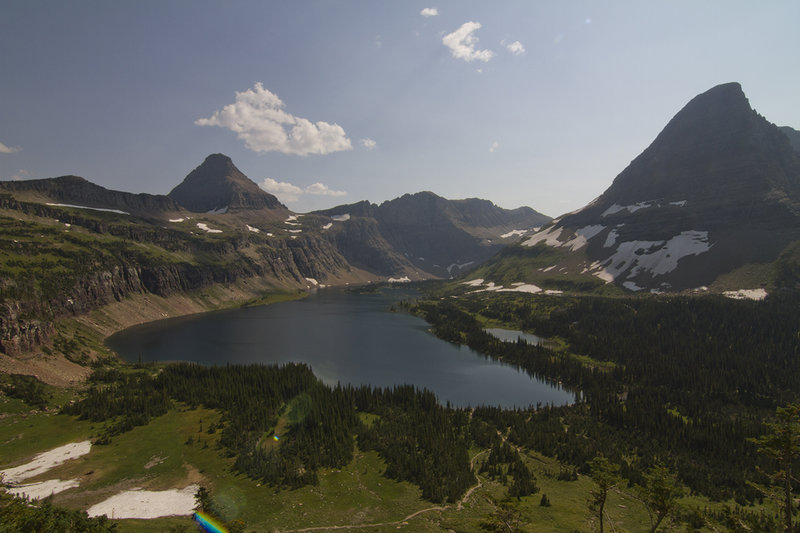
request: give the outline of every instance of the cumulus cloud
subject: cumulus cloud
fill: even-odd
[[[18,152],[22,149],[19,147],[9,147],[2,143],[0,143],[0,153],[4,153],[9,154]]]
[[[279,182],[271,178],[265,178],[260,185],[262,189],[276,196],[283,202],[296,202],[301,194],[303,193],[303,189],[288,182]]]
[[[348,194],[344,191],[332,190],[328,186],[318,182],[305,187],[304,192],[307,194],[327,196],[338,197],[345,196]]]
[[[459,28],[453,32],[444,36],[441,42],[450,49],[453,57],[469,62],[476,60],[487,62],[496,54],[489,50],[476,50],[478,40],[473,33],[481,28],[481,23],[469,21],[465,23]]]
[[[525,53],[525,49],[523,45],[520,41],[515,41],[505,46],[513,55],[520,55]]]
[[[338,197],[347,195],[347,192],[330,189],[327,185],[317,182],[303,188],[287,182],[280,182],[270,178],[265,178],[260,185],[262,189],[278,197],[282,202],[289,203],[297,202],[301,196],[306,194],[313,195]]]
[[[251,89],[241,92],[236,92],[235,102],[225,106],[210,117],[197,119],[194,123],[199,126],[219,126],[235,132],[240,139],[244,141],[247,148],[257,152],[278,152],[293,155],[326,154],[346,150],[352,150],[352,145],[341,126],[321,121],[313,123],[308,119],[294,116],[284,110],[285,105],[278,96],[268,90],[259,82]]]
[[[438,16],[438,9],[434,7],[435,8],[425,8],[421,10],[420,14],[424,17],[431,17]]]
[[[375,148],[377,143],[373,139],[369,138],[365,138],[361,140],[361,145],[368,150],[371,150]]]

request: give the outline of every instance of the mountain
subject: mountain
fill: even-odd
[[[601,196],[582,209],[566,215],[521,243],[527,250],[508,251],[507,255],[537,257],[529,262],[529,275],[542,283],[547,278],[590,276],[634,290],[672,291],[712,286],[719,289],[744,289],[769,288],[796,283],[800,245],[800,154],[791,146],[790,135],[753,111],[739,83],[726,83],[695,97],[672,119],[646,150],[632,161]],[[503,270],[496,264],[495,273]]]
[[[789,139],[790,143],[796,152],[800,152],[800,131],[799,131],[787,126],[784,126],[779,128]]]
[[[149,218],[180,211],[180,206],[166,196],[141,193],[136,194],[106,189],[77,176],[64,176],[55,178],[20,181],[10,181],[0,182],[0,192],[12,193],[18,200],[28,200],[48,204],[63,204],[76,205],[87,208],[120,211],[126,214]]]
[[[409,265],[415,272],[441,277],[449,277],[463,269],[476,266],[496,253],[511,237],[522,235],[549,222],[550,218],[526,207],[510,210],[501,208],[488,201],[478,199],[448,200],[428,191],[403,196],[377,205],[366,202],[340,206],[312,214],[329,217],[332,222],[330,233],[338,248],[351,263],[366,269],[387,274],[403,265]]]
[[[219,153],[209,155],[202,164],[189,173],[184,180],[167,195],[176,202],[190,211],[198,213],[269,209],[287,209],[276,197],[261,189],[235,166],[229,157]]]
[[[423,279],[438,276],[446,277],[493,255],[504,241],[550,220],[530,209],[503,210],[484,200],[446,200],[431,193],[410,194],[379,206],[363,202],[320,213],[294,214],[239,171],[227,156],[213,153],[166,196],[111,191],[76,176],[0,183],[0,352],[7,355],[25,354],[43,345],[69,343],[55,325],[66,318],[86,316],[88,312],[116,303],[127,306],[119,324],[164,317],[163,309],[176,313],[202,310],[263,295],[263,291],[306,289],[321,285],[359,284],[390,279]]]

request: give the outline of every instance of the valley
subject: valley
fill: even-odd
[[[48,503],[28,508],[3,492],[0,510],[7,520],[73,521],[80,530],[191,531],[193,502],[234,531],[408,530],[413,531],[592,531],[607,523],[615,531],[782,531],[786,507],[795,522],[797,485],[791,479],[776,498],[781,473],[796,465],[800,420],[792,414],[800,397],[800,301],[800,159],[793,130],[779,129],[751,109],[739,83],[720,84],[690,101],[596,201],[554,220],[529,208],[503,209],[481,199],[448,200],[430,192],[411,193],[378,205],[365,201],[303,214],[293,212],[237,169],[230,157],[212,153],[166,196],[111,191],[77,176],[0,183],[0,465],[11,481],[61,489]],[[336,295],[347,289],[393,320],[408,320],[419,334],[459,355],[435,363],[442,376],[474,371],[473,379],[452,378],[480,396],[452,397],[425,382],[435,360],[402,332],[360,345],[371,320]],[[180,498],[179,517],[89,519],[83,513],[121,493],[133,498]],[[179,334],[150,325],[134,331],[126,363],[105,344],[108,336],[135,325],[222,309],[227,312],[183,320],[201,324],[181,341],[191,355],[159,342]],[[490,401],[522,375],[574,392],[574,401]],[[59,446],[89,442],[90,451],[23,480],[14,469]],[[356,370],[372,365],[388,379],[342,377],[325,343],[335,343]],[[506,328],[546,339],[543,343],[503,342],[486,330]],[[280,348],[279,335],[292,333],[318,343]],[[313,301],[334,320],[308,328]],[[789,456],[780,456],[768,438],[786,430]],[[414,287],[401,302],[380,299],[400,287]],[[251,357],[254,351],[287,350],[274,359]],[[245,325],[263,334],[253,341],[236,331]],[[277,331],[258,324],[253,316],[275,321]],[[229,323],[208,320],[227,313],[240,318]],[[488,378],[496,368],[512,369],[510,374]],[[473,367],[461,356],[487,360]],[[220,328],[234,332],[224,343]],[[201,362],[167,364],[173,358]]]

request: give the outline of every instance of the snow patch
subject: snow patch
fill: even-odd
[[[33,460],[28,463],[12,468],[1,471],[0,472],[6,482],[15,483],[41,474],[63,463],[68,460],[73,459],[89,453],[91,446],[91,441],[86,440],[81,442],[68,444],[36,455]]]
[[[766,299],[767,293],[765,289],[741,289],[736,291],[724,291],[723,295],[730,298],[737,299],[761,300]]]
[[[669,205],[680,207],[684,207],[685,206],[687,202],[686,200],[681,200],[683,201],[679,201],[669,202]]]
[[[634,282],[630,281],[627,281],[622,284],[624,288],[635,292],[643,290],[643,288],[638,286]]]
[[[289,233],[300,233],[303,231],[300,229],[296,229],[292,230],[288,230]]]
[[[621,243],[614,254],[596,267],[602,270],[593,274],[607,282],[613,281],[629,268],[628,279],[632,278],[644,271],[654,275],[661,275],[673,271],[677,266],[680,259],[692,255],[699,255],[709,250],[712,245],[708,241],[708,231],[689,230],[677,235],[666,241],[630,241]]]
[[[617,232],[616,227],[609,232],[609,233],[604,244],[604,248],[609,248],[614,246],[619,235]]]
[[[78,487],[80,482],[76,479],[66,480],[55,479],[10,487],[7,492],[19,497],[26,497],[31,500],[36,500],[48,497],[53,494],[59,493],[72,488]]]
[[[558,239],[564,229],[553,225],[550,229],[538,232],[522,243],[522,245],[531,247],[543,242],[547,245],[554,247],[558,247],[562,244]]]
[[[452,270],[455,268],[462,269],[471,265],[475,262],[471,261],[466,263],[460,264],[455,264],[457,263],[452,264],[447,267],[447,270],[450,275],[452,275]]]
[[[84,209],[98,211],[114,213],[119,214],[129,215],[130,213],[124,211],[113,209],[101,208],[82,206],[69,204],[53,203],[46,203],[47,206],[66,207],[80,209]]]
[[[340,215],[335,215],[331,216],[332,221],[343,222],[348,220],[351,218],[349,214],[344,214]]]
[[[631,205],[625,206],[621,206],[617,204],[614,204],[601,214],[601,217],[604,217],[626,210],[630,213],[633,213],[641,209],[652,207],[656,203],[653,201],[644,201],[646,202],[641,202]]]
[[[316,279],[307,277],[304,279],[312,284],[312,285],[317,286],[319,285],[318,281]]]
[[[247,227],[248,231],[256,233],[260,233],[261,230],[259,229],[246,224],[246,229]]]
[[[103,515],[113,519],[149,519],[167,516],[182,515],[190,515],[194,513],[195,504],[195,494],[198,489],[198,485],[190,485],[182,489],[173,489],[161,491],[146,491],[136,489],[122,492],[103,501],[91,507],[87,511],[89,517],[95,517]]]
[[[515,236],[521,236],[527,233],[528,230],[513,230],[509,232],[501,235],[499,236],[504,239],[509,238]]]
[[[605,229],[607,227],[600,225],[591,225],[576,230],[576,236],[572,239],[560,245],[565,247],[569,247],[572,251],[576,251],[586,245],[589,239],[591,239]]]
[[[200,229],[205,231],[208,233],[222,233],[222,230],[215,229],[209,228],[207,224],[203,223],[197,223],[196,226]]]
[[[169,219],[169,222],[174,223],[180,223],[185,221],[185,219],[183,218],[179,218],[175,219]]]
[[[484,282],[484,278],[479,278],[465,282],[461,283],[468,286],[475,287],[482,286]]]
[[[401,278],[389,278],[387,281],[390,283],[410,283],[411,281],[409,277],[405,276]]]
[[[511,288],[503,288],[497,289],[497,292],[520,292],[525,293],[536,294],[542,292],[541,288],[535,285],[531,284],[518,283],[514,283]]]
[[[333,223],[331,222],[328,223],[322,226],[322,229],[325,230],[330,229],[333,225]]]

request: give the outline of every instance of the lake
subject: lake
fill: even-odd
[[[425,320],[400,312],[389,311],[392,304],[417,294],[406,288],[391,288],[372,294],[359,294],[337,289],[325,289],[312,292],[306,299],[257,307],[221,311],[155,322],[127,329],[110,337],[106,344],[127,361],[190,361],[209,365],[300,362],[308,364],[318,378],[328,385],[341,384],[383,386],[410,384],[433,391],[442,403],[462,407],[486,405],[508,408],[545,404],[561,405],[574,402],[574,394],[534,378],[512,366],[491,360],[471,349],[450,344],[433,336]]]

